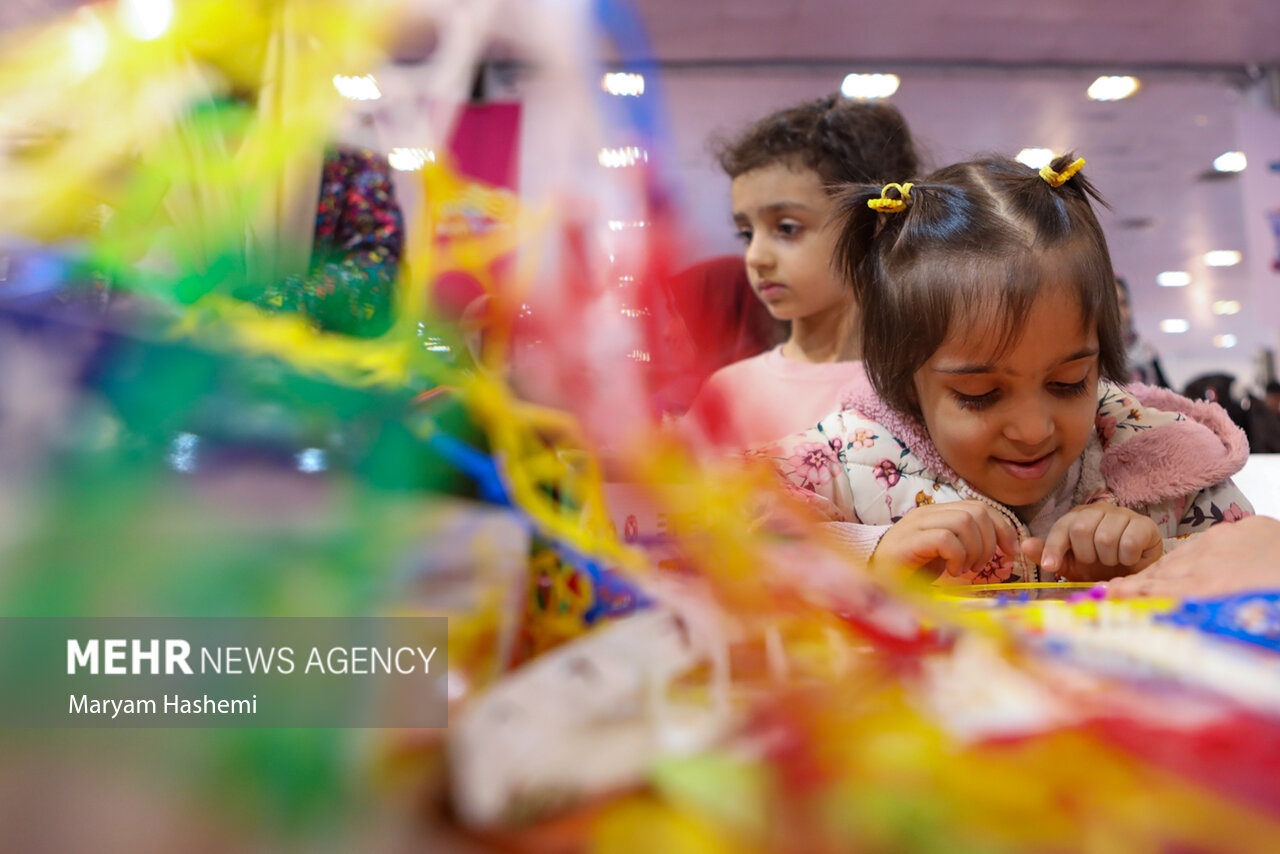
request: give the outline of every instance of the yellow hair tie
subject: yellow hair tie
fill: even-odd
[[[910,200],[910,191],[913,186],[912,183],[891,183],[883,186],[880,198],[868,200],[867,204],[871,209],[891,213],[901,212],[906,209]],[[888,198],[887,193],[892,188],[897,188],[901,197],[897,199]]]
[[[1061,172],[1054,171],[1050,166],[1046,166],[1041,169],[1039,173],[1042,178],[1053,187],[1059,187],[1072,177],[1084,166],[1086,162],[1084,158],[1079,158],[1070,164]]]

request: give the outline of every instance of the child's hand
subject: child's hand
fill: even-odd
[[[979,501],[961,501],[921,506],[908,513],[885,533],[877,546],[872,559],[873,565],[896,569],[935,567],[954,576],[981,569],[993,558],[997,547],[1010,558],[1018,553],[1018,537],[1013,525],[995,509]]]
[[[1200,598],[1230,595],[1247,591],[1280,589],[1280,567],[1275,558],[1280,552],[1280,522],[1272,518],[1252,516],[1230,524],[1216,524],[1203,533],[1194,534],[1142,572],[1108,583],[1107,597],[1138,596],[1154,596],[1180,598]]]
[[[1022,542],[1024,556],[1036,561],[1047,571],[1055,573],[1071,581],[1099,581],[1140,571],[1163,555],[1163,539],[1159,529],[1153,520],[1134,511],[1104,502],[1075,507],[1055,522],[1044,541],[1032,537]]]

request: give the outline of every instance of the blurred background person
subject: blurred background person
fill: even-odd
[[[1117,275],[1116,284],[1126,346],[1126,357],[1130,373],[1130,381],[1167,388],[1171,387],[1164,374],[1157,354],[1151,344],[1138,334],[1134,322],[1130,291],[1125,280]]]
[[[1243,402],[1246,406],[1247,426],[1251,453],[1260,453],[1265,454],[1280,453],[1280,410],[1280,383],[1272,381],[1267,384],[1263,398],[1251,393],[1247,394]]]
[[[1273,380],[1267,383],[1265,390],[1264,404],[1276,415],[1280,416],[1280,382]]]
[[[1216,403],[1224,409],[1235,424],[1247,432],[1249,425],[1248,414],[1239,401],[1233,394],[1232,387],[1236,380],[1233,375],[1222,373],[1200,375],[1188,383],[1182,392],[1184,396],[1193,400],[1206,400]]]

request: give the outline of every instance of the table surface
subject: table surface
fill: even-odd
[[[1257,514],[1280,519],[1280,454],[1252,454],[1241,472],[1232,478],[1235,483],[1252,503]]]

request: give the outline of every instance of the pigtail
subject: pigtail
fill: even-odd
[[[897,353],[909,344],[912,336],[900,334],[905,327],[896,291],[897,284],[890,281],[891,262],[905,234],[918,229],[917,221],[934,206],[930,197],[935,187],[894,183],[881,188],[868,185],[849,185],[837,197],[840,230],[836,246],[836,259],[858,302],[865,370],[873,387],[881,397],[897,408],[910,411],[912,393],[886,366],[898,361]],[[867,358],[872,349],[878,358]]]
[[[869,185],[849,185],[836,192],[838,235],[835,254],[838,268],[852,288],[859,304],[866,307],[883,295],[889,286],[887,268],[899,247],[944,240],[961,249],[980,249],[980,242],[967,231],[977,215],[972,201],[954,188],[940,183],[919,184],[894,182],[879,188]]]
[[[1067,194],[1102,202],[1101,197],[1088,178],[1082,171],[1086,163],[1085,158],[1078,158],[1073,151],[1056,157],[1037,172],[1038,177],[1048,185]]]
[[[1026,171],[1021,177],[1025,188],[1016,202],[1035,225],[1039,242],[1050,245],[1071,240],[1075,246],[1073,255],[1085,266],[1088,254],[1098,257],[1089,274],[1107,284],[1092,291],[1093,300],[1085,307],[1098,321],[1100,348],[1099,370],[1103,377],[1122,384],[1128,380],[1123,333],[1114,285],[1115,277],[1106,240],[1093,208],[1094,204],[1111,208],[1083,171],[1086,161],[1070,152],[1055,158],[1039,171]]]
[[[1040,178],[1054,189],[1070,198],[1074,197],[1087,204],[1098,204],[1110,210],[1110,206],[1082,170],[1085,164],[1084,158],[1077,158],[1074,153],[1067,153],[1056,158],[1046,167],[1040,171]],[[1057,184],[1044,176],[1048,172],[1060,179]]]
[[[865,304],[883,284],[884,270],[882,255],[885,248],[892,245],[901,229],[907,211],[900,209],[891,214],[882,212],[883,208],[872,207],[874,202],[885,200],[886,192],[908,209],[911,200],[902,200],[901,186],[896,184],[884,190],[868,185],[847,185],[836,192],[837,223],[840,230],[836,245],[836,263],[844,278],[851,286],[858,304]]]
[[[1019,167],[1016,175],[1006,179],[1016,184],[1011,194],[1014,206],[1030,219],[1042,241],[1054,242],[1069,236],[1073,227],[1072,207],[1087,209],[1091,216],[1093,203],[1111,209],[1083,171],[1085,160],[1072,153],[1067,153],[1054,158],[1049,164],[1038,170]]]

